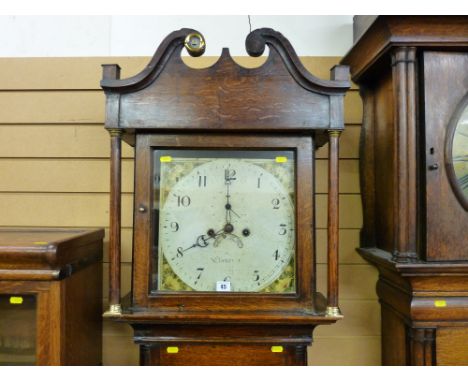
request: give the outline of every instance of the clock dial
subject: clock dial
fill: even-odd
[[[458,187],[461,192],[459,192],[467,204],[468,202],[468,105],[463,111],[456,125],[453,137],[452,150],[452,162],[456,180]]]
[[[250,292],[265,292],[294,291],[295,222],[293,197],[294,183],[294,166],[292,155],[271,158],[244,158],[241,152],[236,152],[238,157],[191,158],[187,157],[173,157],[168,161],[162,157],[161,168],[161,189],[158,244],[159,254],[159,290],[178,290]]]

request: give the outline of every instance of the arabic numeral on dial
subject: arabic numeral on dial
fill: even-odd
[[[232,169],[225,169],[225,180],[226,184],[230,184],[231,181],[236,180],[236,170]]]
[[[280,255],[279,256],[279,252],[277,249],[274,253],[274,257],[276,261],[279,259]]]
[[[279,250],[277,249],[273,254],[275,261],[281,260],[280,261],[282,262],[280,263],[285,263],[285,261],[280,257],[281,255],[279,254]]]
[[[254,280],[252,281],[258,282],[260,279],[259,271],[257,270],[255,270],[254,273]]]
[[[183,249],[182,247],[178,247],[177,249],[177,253],[176,257],[179,258],[183,257]]]
[[[191,202],[191,201],[190,197],[186,195],[184,196],[174,195],[177,196],[177,206],[180,207],[186,207],[190,206]]]
[[[273,206],[273,209],[279,209],[280,201],[278,198],[273,198],[271,202]]]
[[[280,235],[284,235],[288,232],[287,227],[287,225],[285,224],[280,224],[279,229],[279,230],[278,234]]]
[[[172,222],[170,225],[172,232],[177,232],[179,229],[179,224],[176,222]]]

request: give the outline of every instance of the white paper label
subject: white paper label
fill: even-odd
[[[221,292],[227,292],[231,291],[231,286],[229,281],[217,281],[216,284],[216,291]]]

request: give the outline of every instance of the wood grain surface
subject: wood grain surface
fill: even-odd
[[[122,68],[122,78],[140,72],[148,61],[148,57],[81,57],[77,58],[0,58],[0,94],[6,98],[8,94],[16,94],[0,112],[0,166],[8,175],[0,186],[3,226],[108,227],[109,136],[103,127],[104,119],[103,96],[99,89],[102,62],[118,62]],[[375,292],[376,272],[357,255],[354,249],[357,245],[361,220],[359,188],[356,171],[359,155],[359,140],[362,106],[358,91],[355,86],[345,98],[345,130],[340,138],[340,205],[342,210],[340,234],[340,305],[347,318],[332,327],[323,327],[316,330],[314,346],[309,349],[310,365],[372,365],[380,363],[378,312],[378,304]],[[132,205],[133,149],[124,142],[122,146],[123,200],[122,259],[122,294],[130,290],[132,223],[131,215]],[[139,363],[137,346],[132,343],[132,329],[128,326],[105,322],[103,340],[103,363],[109,365],[135,365]],[[320,226],[317,230],[317,257],[320,264],[326,264],[326,193],[317,197],[317,210],[321,211]],[[300,57],[305,67],[324,79],[329,77],[328,69],[339,61],[340,57]],[[316,185],[319,193],[325,193],[327,161],[318,161]],[[215,62],[217,57],[189,58],[183,59],[192,66],[205,67]],[[71,94],[63,102],[56,96],[35,104],[36,93],[47,99],[53,90]],[[319,290],[326,293],[326,267],[320,265],[317,275]],[[248,67],[258,66],[263,58],[233,57],[237,62]],[[317,151],[317,158],[327,159],[328,146],[324,146]],[[33,110],[17,117],[25,102]],[[365,327],[359,317],[371,317],[373,324]],[[107,304],[107,281],[103,282],[104,304]],[[103,279],[107,280],[108,264],[104,262]],[[104,243],[106,260],[108,234]],[[94,101],[84,100],[89,94]],[[56,110],[65,102],[63,111]],[[16,172],[10,167],[14,164]]]
[[[378,269],[377,293],[381,302],[382,328],[382,364],[387,365],[452,365],[467,363],[467,349],[462,344],[467,335],[468,305],[468,257],[467,246],[468,215],[458,188],[453,187],[452,148],[452,130],[460,108],[466,103],[468,51],[468,16],[378,16],[341,62],[351,65],[353,77],[361,87],[364,106],[364,116],[360,147],[361,190],[363,199],[363,228],[359,253]],[[366,21],[365,17],[356,16],[358,30]]]

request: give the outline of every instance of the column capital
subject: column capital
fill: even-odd
[[[339,137],[341,135],[342,131],[340,130],[328,130],[328,133],[330,137]]]
[[[391,52],[391,65],[394,66],[401,64],[415,63],[416,61],[416,55],[417,51],[416,47],[400,46],[400,47],[393,48],[395,49]]]
[[[118,128],[106,128],[106,129],[109,133],[111,137],[121,137],[123,134],[123,130]]]

